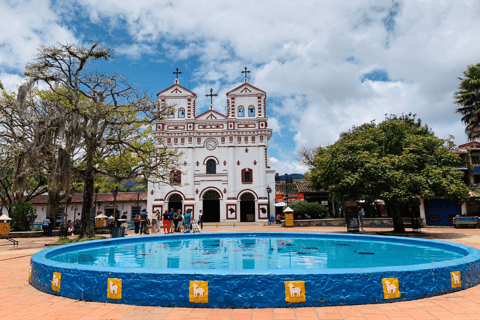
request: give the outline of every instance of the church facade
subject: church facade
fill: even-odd
[[[157,123],[153,134],[156,140],[183,153],[178,170],[171,172],[170,184],[149,183],[148,208],[153,211],[157,209],[161,212],[172,209],[181,209],[183,213],[191,209],[194,219],[198,219],[198,212],[202,209],[204,222],[251,222],[268,221],[268,206],[270,202],[270,214],[274,216],[275,188],[275,171],[271,169],[267,151],[268,143],[273,131],[267,128],[266,103],[266,93],[250,84],[245,76],[244,83],[227,93],[227,101],[226,114],[215,111],[211,105],[209,111],[196,115],[196,94],[181,86],[177,78],[174,84],[156,95],[162,104],[174,106],[174,112],[167,120]]]

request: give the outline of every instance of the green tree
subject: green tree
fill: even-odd
[[[316,202],[298,201],[289,204],[289,207],[294,210],[295,217],[296,216],[300,215],[304,218],[306,214],[309,214],[312,218],[317,219],[319,218],[327,212],[327,208],[324,206]]]
[[[11,216],[11,228],[15,231],[30,231],[34,221],[37,216],[35,207],[30,203],[23,200],[19,200],[15,207],[12,211]]]
[[[386,202],[387,211],[393,218],[395,232],[405,232],[401,218],[404,210],[417,201],[417,196],[424,199],[443,198],[455,200],[462,204],[468,197],[468,190],[462,181],[462,172],[451,168],[452,164],[461,162],[460,158],[449,150],[452,146],[451,141],[438,138],[429,130],[428,126],[424,126],[410,114],[406,116],[392,116],[378,124],[372,121],[342,134],[340,138],[335,144],[320,149],[314,160],[314,166],[306,176],[314,189],[322,187],[330,191],[335,199],[340,202],[364,199],[371,204],[376,199],[382,199]]]
[[[138,91],[120,74],[107,74],[92,67],[98,61],[105,61],[112,58],[112,50],[99,47],[97,42],[93,42],[92,46],[88,48],[66,45],[51,47],[41,46],[34,62],[26,66],[26,74],[31,80],[43,82],[57,97],[57,101],[64,104],[64,108],[78,120],[78,128],[81,139],[80,147],[81,151],[75,161],[74,174],[83,180],[83,202],[82,207],[80,237],[94,237],[93,208],[95,174],[102,174],[98,159],[102,159],[106,152],[116,149],[129,150],[143,161],[148,161],[155,168],[176,167],[178,156],[175,152],[167,151],[167,146],[150,143],[147,148],[142,148],[146,144],[136,143],[144,140],[143,131],[156,122],[160,121],[171,113],[172,108],[160,104],[144,93]],[[142,176],[153,182],[166,175],[154,175],[152,170]]]
[[[480,64],[468,66],[464,73],[464,77],[459,77],[460,82],[459,90],[454,94],[456,104],[460,105],[460,107],[456,109],[456,112],[462,115],[462,121],[466,126],[465,132],[470,140],[474,140],[480,137]]]

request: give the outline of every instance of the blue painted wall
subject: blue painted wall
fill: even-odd
[[[461,207],[456,202],[451,200],[437,199],[431,200],[425,200],[426,225],[453,226],[452,216],[461,215]]]

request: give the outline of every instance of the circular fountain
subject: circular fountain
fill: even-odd
[[[287,307],[363,304],[417,299],[446,293],[467,288],[479,283],[480,250],[463,245],[440,241],[364,235],[332,234],[248,232],[244,233],[211,233],[150,236],[93,241],[55,247],[38,252],[31,259],[30,283],[41,291],[81,300],[159,306],[233,308]]]

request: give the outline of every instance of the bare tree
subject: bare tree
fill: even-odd
[[[166,117],[171,111],[170,107],[163,106],[144,93],[139,92],[122,76],[118,74],[107,74],[91,68],[96,61],[112,59],[112,49],[102,49],[95,40],[89,48],[78,47],[74,45],[67,44],[56,47],[41,46],[34,62],[26,65],[26,76],[35,81],[43,81],[55,95],[56,103],[63,103],[64,108],[78,120],[78,127],[81,137],[81,148],[75,161],[74,172],[84,181],[82,213],[80,237],[91,237],[95,235],[93,219],[93,200],[95,175],[102,172],[101,161],[105,156],[115,154],[115,150],[131,150],[146,163],[154,163],[153,169],[176,164],[177,154],[155,146],[153,141],[144,145],[136,143],[143,131],[157,121]],[[144,178],[158,177],[145,171]],[[152,158],[160,161],[153,162]]]
[[[314,165],[314,159],[318,152],[321,147],[312,148],[302,147],[297,153],[297,154],[299,158],[299,162],[303,165],[307,166],[308,167],[313,167]]]

